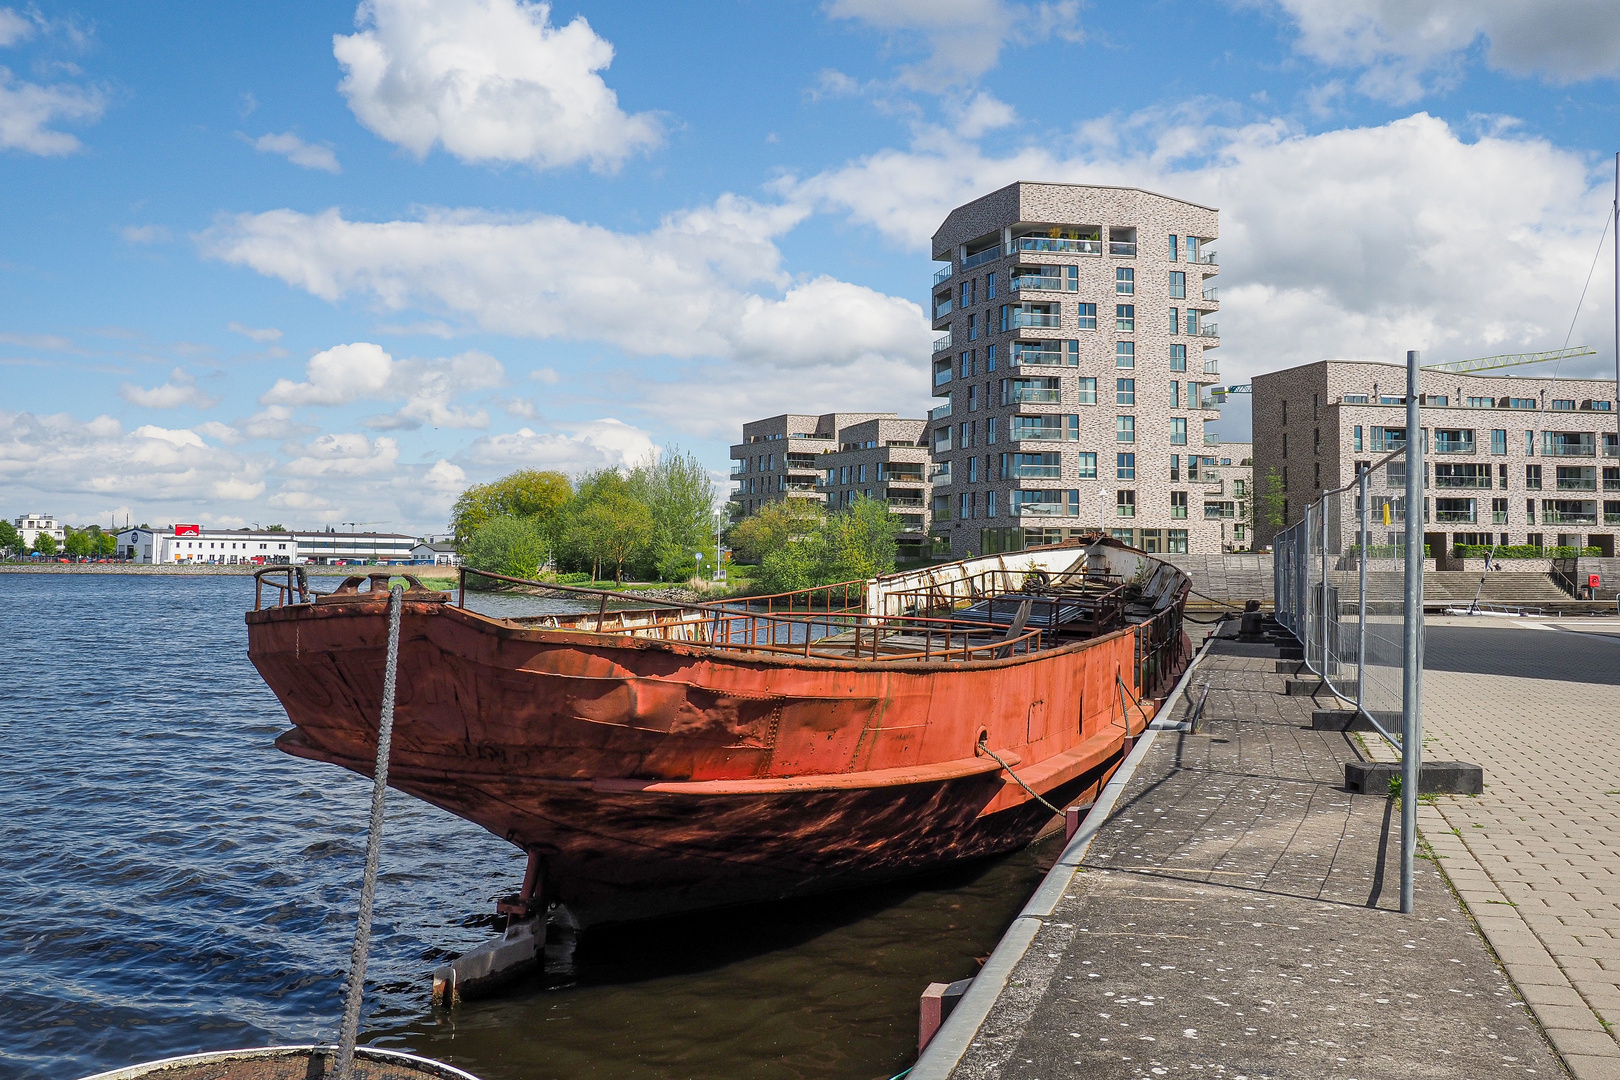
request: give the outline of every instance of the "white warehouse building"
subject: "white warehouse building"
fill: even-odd
[[[341,533],[333,531],[273,531],[246,529],[215,529],[193,524],[177,524],[164,528],[140,527],[125,529],[118,534],[118,556],[140,563],[209,564],[329,563],[340,561],[410,561],[418,542],[415,536],[387,533]]]

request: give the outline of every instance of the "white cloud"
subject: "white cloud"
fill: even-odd
[[[607,342],[633,355],[717,356],[783,367],[808,362],[852,362],[877,352],[925,360],[932,335],[919,305],[828,277],[794,283],[781,269],[775,238],[806,216],[804,206],[767,206],[727,195],[713,205],[671,215],[650,233],[618,233],[552,216],[500,217],[466,211],[435,211],[416,221],[348,222],[334,209],[312,216],[284,209],[227,218],[199,238],[204,253],[273,276],[329,300],[363,294],[387,310],[431,308],[461,316],[486,332]]]
[[[266,134],[254,139],[243,135],[258,151],[279,154],[292,163],[304,168],[321,170],[336,174],[341,172],[341,167],[333,150],[329,145],[307,143],[292,132],[277,134]]]
[[[8,47],[30,38],[35,30],[35,22],[11,8],[0,8],[0,47]]]
[[[437,144],[465,162],[521,162],[542,169],[588,162],[597,169],[612,170],[633,154],[655,146],[662,140],[658,123],[650,114],[626,114],[598,72],[610,65],[614,49],[579,16],[562,28],[550,25],[551,5],[517,0],[363,0],[356,13],[356,34],[334,36],[334,54],[345,73],[339,88],[362,125],[423,159]]]
[[[961,107],[956,125],[956,132],[964,138],[977,138],[989,131],[1014,124],[1017,120],[1016,112],[1013,107],[987,92],[979,91]]]
[[[475,440],[460,457],[465,463],[482,466],[496,466],[502,469],[535,468],[581,471],[606,467],[633,466],[656,449],[647,432],[612,418],[604,418],[587,423],[555,425],[557,431],[538,433],[526,426],[514,433],[483,436]]]
[[[261,404],[273,406],[341,406],[365,399],[404,400],[399,412],[368,421],[370,427],[414,429],[424,424],[436,427],[488,427],[488,412],[467,410],[450,404],[460,394],[503,385],[505,368],[491,356],[472,350],[447,359],[395,359],[380,347],[367,341],[337,346],[314,355],[306,365],[306,382],[296,382],[283,378],[261,397]]]
[[[1559,84],[1620,73],[1620,6],[1609,0],[1423,0],[1272,0],[1299,29],[1298,49],[1307,55],[1333,65],[1366,69],[1356,88],[1370,96],[1398,102],[1415,100],[1426,92],[1425,79],[1453,82],[1464,53],[1483,37],[1487,42],[1487,61],[1491,67],[1522,76],[1538,75]]]
[[[245,336],[254,341],[261,344],[275,342],[283,336],[283,332],[275,328],[258,328],[250,327],[236,321],[231,321],[226,325],[229,331]]]
[[[368,476],[391,471],[400,457],[396,439],[381,436],[373,441],[360,433],[322,434],[297,449],[299,454],[280,469],[287,475],[297,477],[347,477]]]
[[[120,387],[120,395],[131,404],[149,408],[169,409],[184,407],[207,409],[217,404],[219,399],[208,395],[196,385],[195,378],[181,368],[175,368],[165,384],[147,390],[127,382]]]
[[[137,226],[125,226],[118,229],[119,234],[126,242],[134,244],[148,244],[165,242],[171,237],[168,229],[161,225],[149,224]]]
[[[100,89],[65,83],[46,85],[17,79],[8,68],[0,67],[0,150],[12,149],[43,156],[59,156],[73,153],[82,147],[80,141],[73,135],[54,129],[53,125],[65,122],[93,122],[101,117],[106,107],[106,96]]]
[[[932,133],[910,150],[887,150],[820,175],[780,186],[787,197],[846,213],[921,253],[950,209],[1017,179],[1138,186],[1217,208],[1221,214],[1221,375],[1226,382],[1327,356],[1397,360],[1407,348],[1423,348],[1435,361],[1560,346],[1597,244],[1607,200],[1607,178],[1580,155],[1506,129],[1467,141],[1440,119],[1422,113],[1384,125],[1310,135],[1276,122],[1226,128],[1176,117],[1145,134],[1129,120],[1095,132],[1090,151],[1062,158],[1039,146],[1000,158],[986,156],[976,145]],[[1573,341],[1606,342],[1608,311],[1588,302]],[[1593,280],[1591,295],[1606,295],[1606,265]],[[1600,370],[1564,364],[1564,374]]]
[[[825,6],[830,17],[855,21],[898,38],[902,44],[920,43],[929,56],[901,71],[901,84],[931,92],[969,85],[997,64],[1002,46],[1039,41],[1054,35],[1077,43],[1085,38],[1078,19],[1080,4],[1075,0],[1022,4],[1001,0],[833,0]]]

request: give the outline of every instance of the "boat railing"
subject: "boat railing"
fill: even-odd
[[[306,572],[302,566],[290,564],[279,564],[254,570],[255,588],[255,611],[263,608],[264,590],[267,585],[277,591],[271,607],[279,607],[294,603],[306,603],[311,595]],[[269,580],[276,575],[285,575],[285,581]]]
[[[561,585],[462,567],[458,606],[464,607],[467,575],[597,600],[597,610],[556,617],[559,625],[590,632],[693,642],[724,650],[806,658],[888,661],[965,661],[1011,657],[1041,650],[1049,637],[1042,629],[1015,621],[1009,628],[980,620],[919,615],[872,615],[864,613],[864,582],[839,583],[795,592],[707,603],[636,597],[641,602],[684,612],[671,620],[626,617],[628,613],[609,611],[608,602],[631,599],[618,592]]]
[[[1118,575],[1097,572],[1050,575],[1045,571],[992,568],[978,573],[887,593],[884,597],[885,614],[919,616],[982,610],[984,617],[993,623],[999,606],[1011,605],[1015,608],[1025,599],[1032,599],[1042,611],[1029,615],[1054,633],[1061,627],[1073,632],[1101,633],[1121,624],[1129,594],[1124,580]]]

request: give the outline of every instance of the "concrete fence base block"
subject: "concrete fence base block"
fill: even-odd
[[[433,971],[432,1001],[436,1005],[454,1006],[465,1000],[486,995],[519,978],[541,964],[545,939],[544,915],[529,920],[512,922],[500,937],[492,939]]]
[[[1424,761],[1421,767],[1418,795],[1441,794],[1476,795],[1483,793],[1483,769],[1473,763],[1454,761]],[[1345,787],[1353,792],[1372,795],[1389,795],[1390,779],[1401,774],[1401,764],[1365,761],[1345,763]]]
[[[1304,653],[1303,646],[1297,645],[1278,645],[1278,654],[1279,658],[1284,660],[1303,661],[1304,657]]]
[[[1285,681],[1285,693],[1289,696],[1312,695],[1320,693],[1332,698],[1333,692],[1326,687],[1321,680],[1313,675],[1306,677],[1293,677]],[[1355,680],[1336,680],[1333,685],[1339,692],[1348,696],[1355,695],[1357,687]]]
[[[1376,730],[1368,718],[1353,709],[1313,709],[1311,726],[1313,730],[1326,731],[1370,732]]]
[[[921,995],[918,1052],[922,1052],[954,1009],[972,983],[972,979],[964,979],[949,983],[931,983]]]
[[[1306,675],[1310,674],[1303,669],[1304,662],[1302,657],[1293,659],[1277,659],[1274,670],[1278,673],[1293,675],[1299,674]]]

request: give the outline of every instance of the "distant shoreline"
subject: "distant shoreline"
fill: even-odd
[[[251,565],[205,564],[190,566],[173,564],[109,563],[50,563],[0,562],[0,574],[104,574],[182,577],[205,576],[249,576],[263,567]],[[408,574],[427,580],[455,580],[455,574],[431,573],[445,568],[428,566],[387,567],[302,565],[302,569],[310,576],[342,577],[386,571],[396,576]]]

